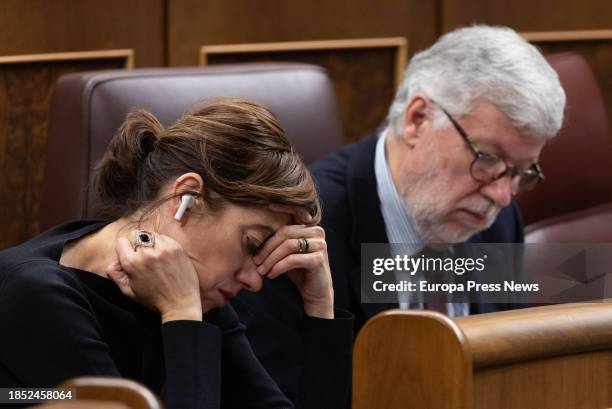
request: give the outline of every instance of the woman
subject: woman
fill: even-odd
[[[284,407],[291,406],[253,355],[237,317],[227,302],[240,290],[259,291],[265,277],[273,279],[286,272],[299,289],[304,302],[304,322],[309,339],[297,406],[344,407],[348,385],[352,323],[349,314],[333,310],[333,292],[323,230],[317,225],[321,214],[313,182],[303,163],[289,145],[274,115],[263,107],[242,99],[216,99],[187,114],[166,130],[149,112],[133,111],[116,134],[96,170],[95,182],[99,198],[111,221],[76,221],[52,229],[24,244],[0,253],[0,387],[51,387],[71,377],[83,375],[114,375],[138,380],[162,396],[167,408]],[[316,357],[331,355],[338,357],[338,362],[322,362]],[[319,382],[323,372],[326,379],[338,378],[334,384]],[[323,356],[318,348],[328,348]]]

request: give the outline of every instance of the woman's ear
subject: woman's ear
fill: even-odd
[[[404,114],[404,118],[401,138],[410,148],[414,148],[419,141],[423,124],[427,121],[427,109],[430,101],[423,96],[417,95],[407,104]]]
[[[194,172],[188,172],[178,177],[175,181],[172,190],[174,194],[179,194],[183,192],[196,192],[201,194],[203,191],[203,181],[202,177],[198,174]]]
[[[200,196],[203,191],[203,181],[200,175],[193,172],[189,172],[178,177],[174,183],[173,188],[173,193],[176,197],[172,202],[172,206],[175,220],[184,222],[183,218],[189,209],[195,205],[198,196]]]

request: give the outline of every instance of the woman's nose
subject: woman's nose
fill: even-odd
[[[263,279],[257,272],[257,266],[251,258],[248,258],[242,267],[237,274],[236,278],[241,285],[247,290],[252,292],[256,292],[260,291],[262,287]]]

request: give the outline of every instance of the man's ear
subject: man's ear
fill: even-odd
[[[429,104],[429,100],[422,96],[416,94],[407,105],[404,114],[403,128],[401,137],[408,147],[414,148],[419,141],[423,124],[428,120],[427,111]]]

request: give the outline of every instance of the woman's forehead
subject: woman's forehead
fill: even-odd
[[[266,207],[245,207],[241,209],[242,216],[241,221],[246,228],[255,230],[259,230],[265,233],[273,233],[282,227],[288,224],[293,223],[294,215],[288,212],[280,211]]]

